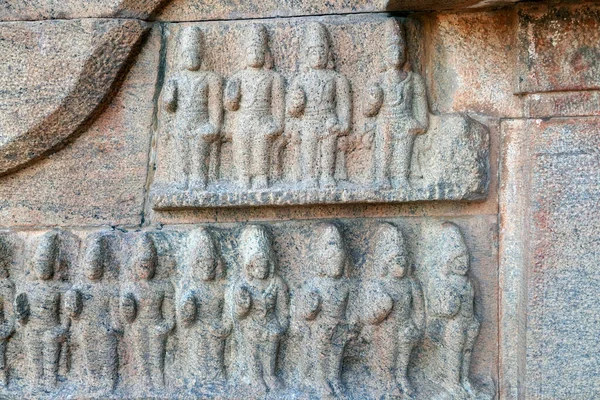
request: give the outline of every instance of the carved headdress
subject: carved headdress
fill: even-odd
[[[197,68],[201,68],[203,59],[202,55],[203,41],[202,31],[199,27],[193,26],[189,26],[181,29],[179,35],[180,63],[186,64],[193,56]],[[185,64],[180,66],[188,68]]]
[[[380,262],[380,258],[393,252],[396,251],[406,254],[405,239],[400,229],[389,223],[381,223],[378,227],[375,237],[374,244],[372,249],[373,261],[373,271],[377,271],[380,277],[387,276],[388,272],[386,263]],[[406,265],[407,275],[410,271],[410,265]]]
[[[275,275],[276,261],[275,254],[272,248],[272,238],[270,233],[265,226],[258,225],[249,225],[243,229],[240,240],[240,253],[243,265],[249,263],[256,254],[266,253],[269,264],[269,278],[271,278]]]
[[[403,26],[394,18],[389,18],[385,23],[384,34],[385,40],[384,44],[386,47],[393,44],[396,44],[404,48],[406,44],[405,33]]]
[[[245,30],[245,40],[246,46],[255,46],[261,48],[264,53],[264,63],[263,68],[268,69],[272,69],[274,64],[272,55],[270,50],[269,43],[268,33],[266,27],[261,24],[252,24]]]
[[[215,265],[215,279],[218,279],[221,272],[219,271],[221,264],[219,261],[219,255],[211,232],[206,227],[200,227],[190,232],[187,242],[187,249],[186,276],[192,280],[196,279],[197,275],[195,271],[198,267],[197,263],[208,258],[213,258]]]
[[[307,25],[305,29],[303,55],[304,53],[304,59],[307,61],[308,49],[315,46],[323,46],[327,47],[328,59],[327,69],[335,69],[335,64],[331,47],[331,40],[329,32],[324,24],[318,22],[314,22]],[[304,68],[309,68],[306,64]]]
[[[153,239],[151,235],[147,233],[142,233],[138,239],[134,249],[134,254],[132,260],[132,268],[144,267],[149,273],[148,279],[152,278],[156,272],[157,262],[157,250]]]
[[[469,254],[465,240],[461,230],[456,224],[447,221],[442,224],[442,229],[439,241],[438,254],[440,266],[442,273],[446,274],[449,272],[447,269],[450,262],[459,255],[464,253]]]
[[[347,251],[343,237],[339,229],[335,224],[329,223],[322,223],[317,226],[314,234],[311,238],[309,246],[309,252],[310,266],[313,272],[317,273],[323,269],[331,260],[331,251],[335,252],[338,256],[343,257],[343,268],[341,276],[347,276],[348,272],[348,256]]]

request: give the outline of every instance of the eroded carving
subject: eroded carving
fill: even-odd
[[[344,351],[347,344],[357,333],[357,324],[349,314],[348,304],[351,286],[347,274],[347,252],[340,230],[333,224],[324,224],[316,228],[314,236],[309,247],[311,269],[317,275],[305,287],[305,297],[300,305],[302,316],[309,322],[310,330],[310,337],[306,338],[307,350],[305,357],[314,369],[315,384],[323,398],[337,398],[345,395],[345,388],[342,382],[341,374]]]
[[[373,326],[373,341],[377,360],[375,374],[378,381],[385,386],[384,392],[391,396],[414,396],[414,391],[408,377],[408,369],[412,351],[423,335],[425,326],[425,314],[423,294],[420,283],[411,274],[410,256],[402,232],[396,227],[385,222],[378,227],[372,251],[373,263],[370,277],[363,291],[366,301],[364,311],[366,323]]]
[[[374,142],[373,160],[374,174],[374,182],[377,186],[385,189],[393,187],[406,190],[410,187],[409,179],[414,140],[416,135],[425,133],[428,127],[428,108],[424,81],[419,74],[405,69],[407,63],[406,44],[404,30],[394,18],[386,21],[384,42],[382,48],[386,67],[386,71],[372,82],[365,95],[365,114],[370,117],[377,116],[377,127]]]
[[[222,263],[212,235],[206,228],[200,228],[190,233],[187,244],[185,270],[180,281],[177,300],[178,323],[180,327],[181,353],[184,358],[182,362],[185,375],[189,385],[221,383],[225,381],[224,353],[225,347],[225,340],[230,334],[232,327],[231,315],[225,314],[225,285],[222,279]]]
[[[178,190],[205,190],[209,175],[209,171],[215,171],[218,167],[220,148],[220,131],[222,119],[222,89],[221,78],[212,72],[202,70],[203,44],[202,33],[196,26],[182,29],[180,37],[179,71],[169,79],[163,92],[163,99],[165,110],[175,114],[173,138],[175,150],[180,160],[174,164],[175,170],[173,176],[177,181],[173,184]]]
[[[155,275],[157,266],[157,250],[151,235],[144,233],[139,237],[132,256],[131,267],[132,280],[125,283],[121,288],[120,303],[120,313],[125,325],[125,340],[130,344],[131,362],[134,375],[145,388],[164,389],[164,367],[166,339],[174,327],[175,321],[174,290],[171,283],[153,279]]]
[[[8,341],[14,332],[15,328],[15,317],[13,309],[13,304],[15,296],[15,286],[10,277],[9,272],[13,259],[13,251],[11,243],[4,237],[0,237],[0,330],[0,383],[4,386],[8,386],[8,372],[6,356]]]
[[[470,255],[462,234],[459,227],[452,223],[447,222],[442,225],[443,232],[439,250],[440,265],[437,274],[430,282],[428,305],[432,320],[429,327],[433,337],[439,341],[439,348],[442,366],[442,384],[454,398],[474,398],[477,394],[475,389],[470,380],[470,367],[473,347],[479,333],[480,323],[474,313],[475,298],[474,287],[468,275],[470,264]]]
[[[63,310],[62,301],[64,290],[58,282],[53,280],[60,257],[60,235],[53,231],[42,236],[32,260],[32,280],[25,285],[26,290],[21,292],[15,299],[15,310],[17,321],[25,328],[23,333],[29,369],[29,379],[32,384],[39,387],[51,388],[56,385],[62,346],[66,339],[71,322],[70,318]]]
[[[280,74],[274,71],[269,51],[267,29],[262,25],[252,25],[246,32],[245,57],[246,67],[232,76],[227,83],[224,102],[226,109],[235,113],[235,120],[231,135],[232,139],[233,155],[237,172],[237,183],[242,188],[264,189],[269,186],[271,147],[275,138],[283,132],[284,126],[284,88],[283,79]]]
[[[351,122],[351,97],[350,84],[347,78],[334,70],[333,57],[331,51],[329,34],[325,26],[320,23],[312,23],[307,26],[304,41],[306,59],[305,71],[294,79],[289,90],[287,108],[289,115],[301,119],[300,146],[300,160],[296,160],[302,167],[302,177],[306,187],[336,187],[336,181],[334,176],[338,151],[338,138],[349,133]]]
[[[82,368],[81,375],[90,389],[109,392],[115,388],[118,375],[118,359],[117,348],[119,324],[117,320],[118,302],[119,295],[118,286],[108,281],[107,274],[112,261],[111,234],[101,233],[93,235],[89,238],[82,264],[84,276],[81,283],[74,285],[66,295],[66,308],[73,321],[71,327],[77,343],[82,349]]]
[[[260,394],[281,389],[283,385],[276,373],[276,367],[279,350],[279,344],[289,325],[289,298],[287,285],[277,273],[277,262],[272,248],[271,235],[265,227],[250,224],[241,232],[239,256],[242,270],[232,289],[231,296],[232,310],[238,342],[237,362],[241,372],[241,379]]]

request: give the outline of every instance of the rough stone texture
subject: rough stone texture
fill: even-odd
[[[0,5],[0,21],[23,20],[62,19],[87,18],[96,18],[117,17],[147,19],[160,10],[169,0],[88,0],[84,1],[72,0],[4,0]]]
[[[406,46],[406,41],[419,41],[418,33],[405,37],[393,19],[377,16],[352,16],[346,18],[292,19],[265,23],[259,48],[272,56],[276,73],[265,67],[260,78],[245,65],[246,52],[241,50],[252,46],[252,23],[205,23],[181,28],[173,24],[168,34],[166,85],[162,91],[163,106],[159,111],[157,170],[152,191],[152,204],[157,209],[277,205],[417,201],[422,200],[481,200],[487,195],[489,176],[489,133],[483,125],[465,115],[428,116],[425,87],[419,74],[411,71],[410,64],[419,65],[418,59],[389,60],[397,54],[419,50],[420,45]],[[316,39],[329,44],[332,66],[313,68],[306,60],[306,50]],[[188,92],[176,87],[193,79],[208,82],[206,88]],[[184,67],[189,51],[201,55],[202,67]],[[190,50],[185,30],[197,29],[200,43]],[[236,84],[241,104],[229,105],[228,94]],[[262,107],[273,111],[266,116],[258,108],[255,98],[270,99]],[[221,92],[226,110],[222,126],[219,112]],[[192,146],[199,155],[192,158],[186,146]],[[329,87],[336,88],[326,102],[325,97]],[[258,78],[270,83],[252,86]],[[188,104],[207,104],[197,109]],[[336,132],[320,136],[329,129]],[[267,87],[268,95],[260,92]]]
[[[528,233],[524,244],[528,252],[514,261],[521,264],[527,280],[527,326],[525,356],[526,375],[523,384],[528,398],[575,398],[596,397],[600,391],[596,377],[598,373],[598,344],[595,333],[600,313],[596,298],[598,277],[597,266],[599,226],[597,216],[600,191],[597,178],[600,158],[597,132],[600,122],[597,118],[557,118],[546,121],[531,120],[521,124],[522,129],[507,129],[508,141],[520,140],[515,135],[524,136],[523,147],[518,162],[531,171],[523,177],[513,174],[515,181],[511,181],[507,189],[521,184],[525,190],[517,196],[523,197],[527,207],[524,212],[505,214],[505,220],[522,218],[515,228]],[[520,168],[518,164],[506,168]]]
[[[147,27],[141,22],[129,20],[88,20],[56,23],[5,23],[0,26],[2,61],[0,65],[0,84],[3,88],[2,95],[2,114],[0,118],[0,130],[4,133],[1,140],[0,175],[13,171],[49,152],[54,151],[73,135],[81,132],[85,123],[90,121],[100,105],[108,99],[117,81],[132,59],[131,54],[136,50]]]
[[[113,398],[153,396],[214,395],[235,399],[242,394],[256,396],[267,389],[269,398],[315,393],[323,397],[345,393],[350,398],[366,398],[394,389],[392,370],[377,372],[377,379],[366,378],[381,368],[376,355],[381,346],[412,345],[408,355],[408,379],[401,388],[413,387],[419,399],[434,395],[475,398],[459,393],[468,387],[462,368],[470,369],[477,398],[492,398],[494,391],[492,377],[496,375],[497,281],[494,267],[496,252],[495,218],[456,218],[456,225],[429,218],[382,221],[350,220],[331,222],[282,223],[176,227],[140,232],[102,231],[44,231],[24,233],[4,232],[1,238],[3,267],[8,270],[7,282],[13,282],[12,291],[4,294],[6,301],[13,293],[15,312],[4,314],[5,321],[14,321],[6,353],[8,388],[1,389],[3,398],[19,398],[24,391],[42,399],[69,395]],[[386,298],[402,292],[406,281],[416,304],[406,303],[408,314],[388,314]],[[453,347],[462,341],[461,325],[476,327],[463,347]],[[381,335],[388,324],[400,324],[399,336]],[[306,296],[317,296],[318,305],[306,313]],[[265,363],[260,370],[254,370],[254,352]],[[342,336],[321,336],[318,331],[332,329]],[[279,337],[266,334],[279,325]],[[327,363],[339,363],[344,362],[342,372]],[[271,340],[281,341],[279,348],[266,345]],[[336,357],[337,339],[345,343]],[[469,281],[461,275],[470,264]],[[319,354],[327,354],[332,360],[320,361]],[[455,315],[454,306],[461,303],[462,311]],[[266,275],[262,275],[261,262],[266,262]],[[333,284],[336,279],[344,279],[344,285]],[[345,272],[340,276],[335,271],[341,266]],[[260,290],[272,291],[273,299]],[[380,271],[389,268],[390,277]],[[162,317],[154,312],[162,307]],[[37,357],[39,347],[44,358]]]
[[[155,32],[151,35],[142,52],[129,72],[123,84],[103,113],[71,144],[64,149],[0,180],[0,226],[96,225],[139,224],[144,201],[143,194],[146,177],[153,107],[154,83],[158,68],[158,58],[160,39]],[[57,101],[68,94],[61,82],[59,86],[51,85],[42,92],[48,97],[17,97],[17,87],[7,92],[14,100],[2,105],[22,115],[15,103],[25,103],[21,109],[31,109],[29,116],[43,115],[54,107]],[[58,22],[13,23],[1,24],[7,32],[27,32],[43,30],[39,25],[51,24],[56,27],[45,29],[62,32],[63,38],[77,37],[82,21],[62,21]],[[52,70],[39,70],[42,88],[48,82],[56,82],[55,76],[72,79],[71,73],[73,64],[60,58],[51,63]],[[2,122],[14,121],[1,130],[5,138],[10,138],[12,132],[18,132],[26,125],[15,121],[30,121],[28,114],[16,119],[14,113],[2,113]],[[16,68],[20,65],[10,62],[6,68]],[[87,21],[82,24],[94,26],[95,21]],[[108,21],[109,27],[116,24]],[[61,70],[67,71],[63,76]]]
[[[600,8],[593,4],[578,6],[551,7],[543,5],[525,5],[519,12],[518,47],[519,51],[516,87],[516,92],[523,93],[591,89],[598,89],[600,85],[600,68],[597,61],[600,50]]]

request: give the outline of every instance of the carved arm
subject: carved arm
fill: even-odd
[[[209,80],[209,96],[208,101],[209,115],[209,119],[211,124],[214,128],[214,134],[217,135],[220,131],[223,118],[223,111],[222,107],[223,97],[223,92],[222,81],[220,77],[216,74]]]
[[[163,102],[165,110],[172,113],[176,111],[177,107],[177,100],[178,94],[177,83],[175,79],[171,77],[167,82],[163,90]]]
[[[23,325],[27,323],[30,315],[30,306],[27,294],[21,292],[15,299],[15,303],[14,308],[17,321]]]
[[[429,118],[427,97],[425,84],[422,77],[418,74],[413,74],[414,89],[413,106],[413,115],[418,125],[417,129],[412,133],[417,134],[421,134],[427,131],[429,124]]]
[[[227,110],[232,111],[236,111],[239,109],[241,97],[241,83],[239,78],[233,78],[228,81],[225,88],[224,97],[224,105]]]
[[[376,116],[379,112],[383,103],[384,97],[384,93],[382,88],[377,84],[372,84],[367,90],[365,94],[365,101],[364,108],[363,112],[366,117],[372,117]]]
[[[304,90],[300,86],[297,82],[294,82],[289,90],[287,101],[287,111],[288,115],[296,118],[300,117],[304,110],[306,103],[306,98]]]
[[[347,78],[341,74],[336,77],[336,104],[339,127],[339,135],[346,135],[349,133],[352,116],[352,106],[351,87]]]

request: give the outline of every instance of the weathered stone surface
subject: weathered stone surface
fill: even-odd
[[[163,88],[159,113],[157,171],[152,189],[152,204],[157,209],[275,205],[421,201],[425,200],[481,200],[487,195],[489,179],[489,133],[486,127],[465,115],[429,115],[425,88],[421,76],[411,69],[404,30],[395,20],[384,16],[354,16],[344,18],[288,19],[257,26],[252,23],[200,24],[185,27],[171,26],[168,42],[166,84]],[[312,59],[311,48],[322,48],[324,60]],[[247,51],[256,47],[261,61],[254,66],[256,55]],[[200,58],[190,65],[190,52]],[[226,111],[222,122],[221,97]],[[411,40],[418,40],[418,35],[411,30]],[[186,89],[190,83],[198,89]]]
[[[497,323],[495,253],[495,218],[456,219],[456,224],[427,218],[383,221],[355,220],[320,222],[171,227],[140,232],[94,231],[4,232],[0,239],[6,304],[15,304],[3,317],[16,322],[2,339],[6,349],[6,387],[0,390],[4,398],[18,398],[24,390],[38,398],[74,397],[118,398],[208,396],[227,398],[268,395],[269,399],[299,395],[371,397],[414,390],[417,399],[436,395],[466,398],[491,398],[494,393]],[[395,371],[396,360],[403,369]]]
[[[129,224],[140,224],[144,200],[143,194],[146,178],[152,119],[155,81],[157,73],[160,38],[155,30],[111,102],[78,139],[62,150],[36,162],[24,169],[0,178],[0,226],[27,226]],[[82,61],[89,55],[85,53],[69,63],[59,57],[46,63],[54,69],[43,72],[44,64],[29,66],[39,72],[40,82],[30,82],[33,89],[41,86],[40,97],[32,96],[29,101],[17,96],[18,89],[12,86],[8,76],[2,75],[1,79],[9,81],[8,87],[14,89],[2,93],[11,95],[13,100],[2,104],[17,113],[3,113],[0,119],[6,124],[2,130],[3,138],[10,139],[13,132],[23,132],[27,122],[38,117],[43,121],[44,114],[52,111],[69,92],[62,85],[55,85],[57,76],[62,76],[68,82],[79,75],[75,61]],[[60,31],[64,39],[82,34],[87,37],[81,26],[103,26],[102,22],[88,21],[59,21],[61,22],[11,23],[15,43],[19,43],[17,32],[31,32],[32,26],[51,24],[57,27],[50,31]],[[74,50],[67,52],[65,46],[48,38],[46,42],[60,46],[52,51],[65,50],[57,54],[79,54]],[[105,67],[98,66],[98,73],[113,71],[114,65],[109,62]],[[120,26],[121,22],[106,21],[108,27]],[[67,121],[60,119],[56,123],[58,128]],[[20,39],[34,40],[29,34]],[[14,62],[14,69],[25,65]],[[62,64],[65,74],[59,74]],[[25,71],[14,76],[26,76]],[[106,58],[94,58],[97,62]],[[15,108],[15,103],[23,105]],[[28,115],[23,110],[31,110]],[[49,48],[46,53],[52,54]],[[36,76],[32,71],[31,78]]]
[[[509,349],[514,349],[509,361],[513,364],[508,391],[526,393],[528,398],[582,398],[596,395],[600,390],[597,379],[599,351],[595,333],[600,313],[597,300],[598,262],[600,226],[597,218],[600,189],[598,182],[598,171],[600,167],[599,140],[597,133],[600,123],[598,118],[547,119],[505,124],[505,140],[508,157],[503,160],[503,171],[507,171],[507,180],[503,185],[503,203],[508,204],[502,210],[503,229],[508,229],[503,235],[501,269],[506,276],[503,280],[510,299],[503,304],[503,314],[509,325],[502,324],[503,329],[519,328],[504,335],[512,335]],[[522,302],[526,297],[526,310]],[[513,201],[517,207],[508,206]]]
[[[524,99],[524,112],[525,116],[533,118],[548,118],[554,116],[589,116],[600,115],[600,91],[585,91],[561,92],[550,92],[530,94]]]
[[[189,21],[235,19],[296,16],[358,13],[377,12],[441,10],[509,5],[517,0],[375,0],[371,1],[341,0],[322,2],[307,0],[291,1],[279,0],[272,0],[257,2],[245,2],[209,0],[205,1],[193,0],[171,0],[156,18],[165,21]]]
[[[145,19],[149,18],[170,0],[88,0],[84,1],[72,0],[5,0],[0,5],[0,21],[8,21],[15,20],[19,21],[28,20],[59,19],[120,17]]]
[[[600,85],[600,67],[597,62],[600,52],[600,7],[592,4],[553,7],[546,5],[525,5],[519,11],[518,47],[519,51],[516,88],[516,93],[523,93],[591,89],[598,89]]]
[[[514,9],[503,9],[494,11],[463,14],[451,13],[439,13],[429,18],[424,18],[429,34],[428,68],[431,72],[428,81],[428,86],[432,111],[440,113],[466,112],[503,117],[520,117],[522,113],[522,100],[514,94],[514,67],[518,52],[516,42],[517,20]]]
[[[120,77],[135,53],[147,28],[144,23],[130,20],[85,20],[81,21],[64,21],[57,23],[0,23],[0,50],[2,57],[0,64],[0,84],[3,88],[0,100],[2,111],[0,115],[0,129],[2,136],[0,143],[0,175],[11,172],[56,149],[82,130],[110,95]]]

